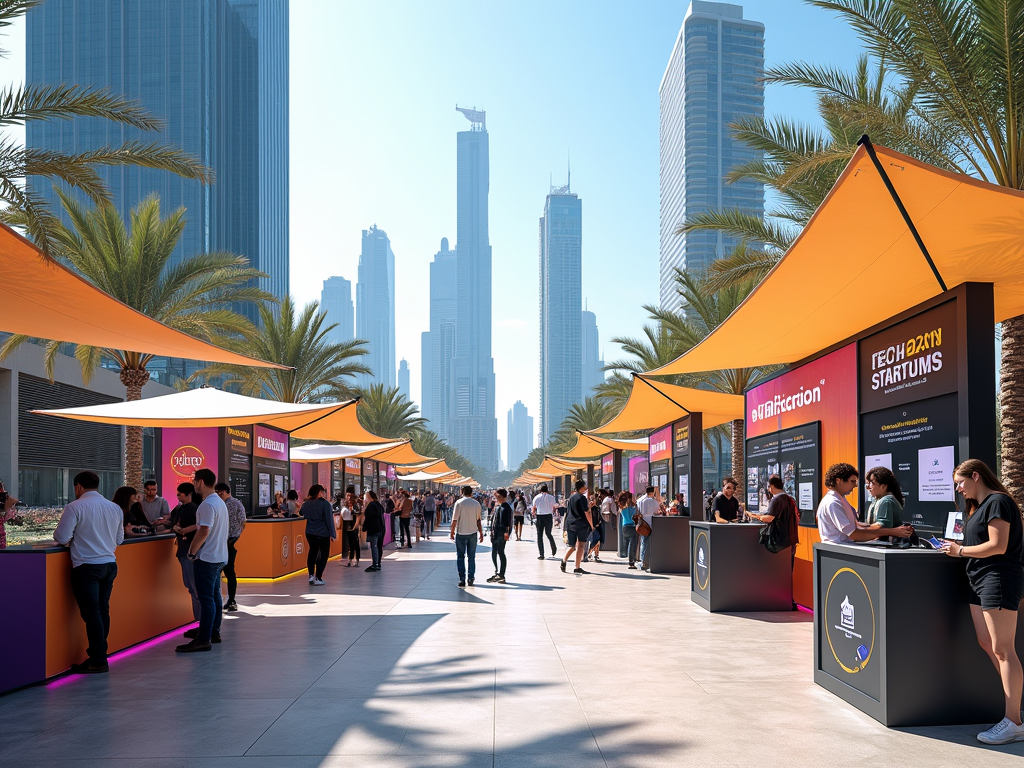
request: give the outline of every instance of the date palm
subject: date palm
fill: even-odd
[[[422,455],[445,460],[449,467],[460,472],[465,476],[480,477],[484,474],[453,447],[444,441],[433,431],[421,426],[412,430],[409,435],[416,451]]]
[[[59,223],[42,196],[32,186],[43,180],[61,183],[82,193],[96,205],[111,201],[110,195],[97,170],[102,167],[128,165],[167,171],[206,183],[212,181],[212,173],[194,157],[179,149],[157,142],[129,141],[72,153],[25,147],[8,138],[0,139],[0,206],[5,206],[4,215],[15,214],[31,239],[47,254],[51,252]],[[161,130],[162,122],[146,112],[138,103],[118,96],[106,89],[66,84],[11,86],[0,89],[0,127],[24,124],[31,121],[64,120],[80,117],[98,118],[147,132]],[[7,27],[40,0],[0,0],[0,29]],[[28,177],[34,183],[25,184]]]
[[[406,398],[397,387],[387,387],[381,382],[356,391],[361,397],[358,414],[361,425],[373,434],[390,439],[402,439],[411,438],[417,430],[425,426],[426,420],[418,415],[418,408]]]
[[[260,327],[241,337],[218,340],[219,345],[255,358],[284,365],[288,369],[270,369],[212,363],[197,374],[197,378],[220,376],[226,386],[237,387],[242,394],[290,403],[318,402],[326,398],[347,399],[351,396],[351,378],[370,371],[359,359],[367,353],[365,342],[360,340],[339,343],[330,341],[329,333],[336,326],[328,323],[317,302],[310,302],[298,313],[292,297],[286,296],[279,306],[267,304],[260,306]]]
[[[147,197],[131,212],[129,227],[111,203],[91,208],[58,192],[72,226],[68,228],[57,222],[52,230],[52,255],[100,289],[129,306],[173,328],[206,340],[226,334],[247,334],[254,331],[250,322],[232,309],[240,302],[273,302],[273,297],[255,286],[256,279],[265,275],[249,266],[246,258],[228,253],[195,254],[172,266],[170,259],[186,224],[184,208],[162,218],[157,197]],[[151,379],[147,367],[154,355],[136,352],[79,345],[74,348],[86,384],[103,357],[114,360],[129,401],[140,399],[143,386]],[[125,477],[127,485],[142,487],[142,432],[137,426],[126,428]],[[45,373],[52,378],[54,365],[64,343],[51,339],[44,344]],[[15,334],[0,345],[0,360],[29,338]]]

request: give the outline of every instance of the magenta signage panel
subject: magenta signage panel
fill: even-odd
[[[203,428],[163,428],[161,438],[161,455],[162,481],[160,491],[172,508],[177,504],[176,487],[181,483],[193,481],[194,472],[201,468],[208,468],[218,473],[220,439],[219,429],[215,427]]]
[[[254,439],[253,452],[255,456],[287,462],[289,459],[289,438],[287,433],[257,425],[254,429]]]
[[[640,456],[629,459],[629,486],[630,492],[637,496],[642,495],[649,483],[649,460],[645,457]]]

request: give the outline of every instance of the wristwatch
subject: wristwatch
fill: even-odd
[[[187,554],[187,559],[192,560],[196,560],[198,556],[198,554],[190,551]]]

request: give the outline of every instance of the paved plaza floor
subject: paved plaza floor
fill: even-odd
[[[112,660],[110,675],[79,676],[0,696],[0,766],[90,766],[403,767],[662,766],[951,766],[1022,766],[1024,743],[987,749],[974,740],[978,727],[887,729],[811,682],[812,617],[807,613],[712,615],[690,602],[687,578],[629,571],[613,556],[586,576],[562,575],[554,558],[539,562],[529,526],[522,542],[509,542],[508,584],[492,587],[489,550],[478,551],[478,586],[458,589],[453,546],[445,537],[387,555],[381,574],[329,563],[325,587],[311,588],[304,576],[240,586],[240,612],[225,620],[223,643],[207,654],[175,655],[176,635],[129,651]]]

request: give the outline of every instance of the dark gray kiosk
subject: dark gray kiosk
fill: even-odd
[[[683,574],[690,572],[690,518],[682,516],[666,516],[656,515],[652,521],[652,532],[648,555],[650,572],[656,574]]]
[[[991,662],[978,645],[967,601],[967,583],[963,562],[936,551],[917,549],[895,549],[885,546],[814,544],[814,681],[888,727],[996,723],[1003,717],[1002,685]],[[1018,654],[1024,653],[1024,621],[1020,621],[1017,638]]]
[[[792,563],[790,549],[773,555],[759,544],[760,524],[719,523],[691,520],[689,524],[691,563],[691,600],[710,612],[756,612],[792,610]]]

